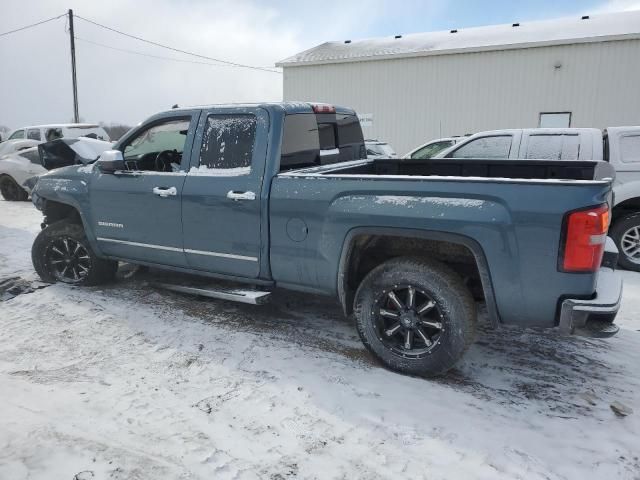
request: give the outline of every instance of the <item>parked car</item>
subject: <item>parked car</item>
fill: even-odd
[[[40,163],[40,158],[37,147],[32,147],[0,157],[0,192],[5,200],[12,201],[23,201],[28,199],[29,191],[22,185],[26,180],[30,178],[46,172]]]
[[[18,147],[21,142],[35,142],[37,146],[24,149],[0,157],[0,192],[5,200],[20,201],[27,199],[38,176],[61,165],[80,164],[85,164],[96,159],[101,153],[112,148],[112,143],[86,138],[64,138],[50,142],[42,143],[29,140],[12,140],[8,143]]]
[[[32,245],[33,266],[44,281],[93,286],[113,279],[120,261],[246,284],[246,288],[196,287],[177,280],[167,288],[248,303],[262,304],[277,287],[338,298],[346,315],[353,315],[362,343],[389,368],[412,374],[436,375],[450,369],[472,343],[476,328],[476,301],[485,302],[490,325],[513,324],[528,327],[558,327],[561,332],[611,337],[619,329],[613,322],[619,307],[622,289],[621,276],[613,270],[618,250],[607,237],[613,170],[606,162],[586,161],[441,159],[409,162],[398,159],[365,159],[362,129],[354,111],[346,108],[296,102],[173,109],[153,116],[129,132],[93,164],[63,167],[41,176],[32,193],[33,202],[44,214],[43,228]]]
[[[70,138],[87,137],[105,141],[110,141],[109,135],[102,127],[96,124],[84,124],[78,123],[76,124],[61,124],[41,125],[24,127],[15,130],[8,136],[8,140],[23,139],[29,139],[44,142],[61,138]]]
[[[389,158],[393,158],[397,157],[397,155],[393,148],[386,142],[375,140],[365,140],[365,146],[366,150],[367,158],[384,157]]]
[[[611,234],[621,253],[619,260],[620,266],[633,271],[640,271],[640,126],[611,127],[603,131],[592,128],[513,129],[482,132],[467,138],[463,142],[440,153],[435,157],[448,158],[465,158],[579,160],[590,159],[607,161],[615,168],[615,174]]]
[[[443,138],[432,140],[412,150],[403,156],[402,158],[413,159],[427,159],[431,158],[440,152],[464,140],[467,137],[446,137],[448,138]]]
[[[34,140],[24,140],[17,139],[4,142],[0,144],[0,158],[5,155],[11,154],[16,152],[37,146],[41,142]]]

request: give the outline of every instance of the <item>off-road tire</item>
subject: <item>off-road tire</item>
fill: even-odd
[[[422,376],[436,376],[445,373],[461,358],[474,339],[476,323],[476,306],[471,294],[459,275],[442,263],[429,259],[402,257],[387,261],[374,269],[363,279],[355,295],[354,308],[357,330],[366,348],[388,368],[403,373]],[[379,307],[378,298],[399,285],[411,285],[427,294],[433,299],[440,314],[442,331],[432,350],[418,358],[405,355],[388,347],[383,341],[383,333],[378,330],[375,310]]]
[[[4,176],[0,176],[0,192],[5,200],[10,201],[24,201],[28,200],[28,193],[21,187],[17,184],[13,178],[7,175],[2,175]]]
[[[32,262],[36,271],[43,281],[53,283],[64,280],[58,279],[52,270],[49,255],[51,243],[62,238],[67,238],[80,244],[84,249],[88,258],[89,270],[81,280],[67,282],[75,285],[92,286],[106,283],[113,280],[117,271],[118,263],[114,261],[99,258],[93,251],[87,239],[82,226],[69,220],[65,219],[49,225],[38,234],[32,246]]]
[[[622,268],[633,271],[640,271],[640,263],[635,263],[625,254],[622,243],[622,240],[626,232],[635,227],[640,230],[640,211],[617,219],[610,230],[610,235],[613,239],[619,251],[618,264]]]

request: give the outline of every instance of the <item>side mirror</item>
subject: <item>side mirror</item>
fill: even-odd
[[[126,168],[122,152],[118,150],[107,150],[101,154],[99,158],[96,163],[97,167],[101,173],[105,173],[112,174],[118,171],[125,170]]]

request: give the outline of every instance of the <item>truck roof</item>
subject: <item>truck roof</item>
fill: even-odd
[[[318,102],[286,101],[288,102],[268,102],[246,103],[213,104],[182,107],[169,110],[161,113],[166,113],[184,110],[184,111],[198,109],[223,108],[236,108],[257,107],[264,108],[268,110],[279,109],[283,111],[287,114],[306,113],[313,113],[312,105],[317,104],[321,105],[326,103]],[[354,109],[336,105],[331,105],[336,108],[336,113],[345,114],[355,114]]]

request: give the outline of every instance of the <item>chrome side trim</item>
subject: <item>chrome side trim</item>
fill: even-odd
[[[141,247],[170,251],[183,252],[183,248],[172,247],[143,243],[127,241],[115,239],[101,237],[97,237],[97,241],[102,241],[122,244]]]
[[[203,255],[218,257],[257,262],[259,258],[255,257],[238,255],[216,252],[187,249],[158,245],[136,242],[127,241],[102,237],[97,237],[97,241],[102,241],[116,243],[133,246],[156,249],[160,250],[171,251]]]
[[[255,257],[238,255],[215,252],[195,250],[191,249],[185,249],[184,252],[194,254],[211,256],[227,258],[242,260],[253,261],[257,262],[259,258]]]

